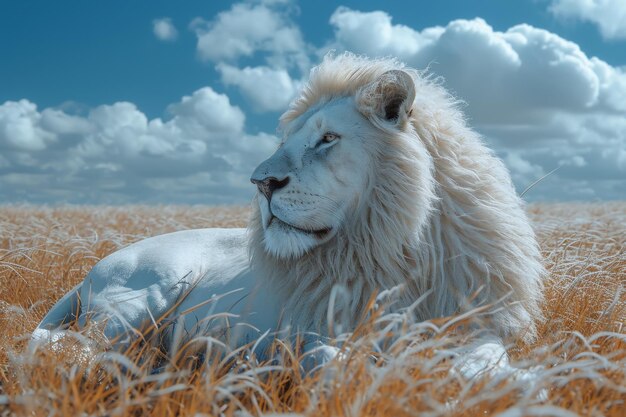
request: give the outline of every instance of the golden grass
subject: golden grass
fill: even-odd
[[[626,203],[531,205],[529,209],[551,274],[546,284],[545,317],[537,342],[532,346],[515,345],[508,349],[514,360],[527,367],[535,366],[538,379],[531,384],[512,378],[486,378],[468,382],[450,372],[450,361],[445,349],[464,342],[451,331],[440,331],[450,320],[436,320],[432,326],[375,314],[344,343],[350,347],[342,360],[332,363],[325,371],[304,378],[297,369],[297,348],[279,340],[273,345],[277,352],[274,362],[258,364],[242,352],[202,361],[183,349],[175,358],[169,358],[154,344],[137,341],[124,355],[91,349],[79,339],[59,350],[44,350],[33,356],[24,351],[29,333],[57,299],[77,284],[98,260],[122,246],[145,237],[186,228],[244,226],[249,212],[245,208],[187,207],[64,207],[0,206],[0,403],[0,415],[61,416],[96,415],[136,416],[255,415],[271,412],[291,412],[311,416],[509,415],[590,415],[626,416]],[[393,327],[396,339],[388,339],[383,328],[393,320],[398,320]],[[151,372],[158,365],[160,372]]]

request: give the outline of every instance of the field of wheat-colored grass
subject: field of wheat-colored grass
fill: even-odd
[[[249,210],[237,207],[74,207],[0,206],[0,416],[90,416],[238,416],[284,413],[311,416],[412,416],[467,415],[494,416],[555,415],[626,416],[626,202],[587,204],[538,204],[528,207],[550,272],[545,288],[544,323],[540,324],[539,337],[533,345],[513,344],[507,347],[513,361],[537,376],[530,383],[522,378],[487,377],[468,381],[451,371],[449,348],[464,343],[462,334],[455,331],[455,317],[427,323],[413,323],[402,317],[374,313],[352,334],[344,335],[345,354],[322,371],[304,377],[298,369],[297,344],[277,340],[272,362],[258,363],[243,351],[211,358],[183,348],[174,358],[168,357],[155,342],[160,328],[150,328],[123,354],[106,350],[79,335],[61,346],[32,354],[25,351],[29,334],[53,303],[82,279],[98,260],[123,246],[148,236],[189,228],[245,226]],[[387,338],[388,329],[393,328],[394,338]]]

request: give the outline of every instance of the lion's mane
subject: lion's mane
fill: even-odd
[[[401,133],[382,126],[372,127],[379,130],[379,140],[371,148],[375,155],[368,180],[368,184],[350,217],[332,240],[294,259],[278,259],[265,252],[259,209],[255,203],[249,228],[251,257],[254,267],[261,269],[271,285],[284,295],[285,307],[297,325],[324,332],[333,287],[345,288],[342,309],[345,316],[357,321],[373,295],[382,290],[402,285],[399,306],[409,306],[421,296],[428,294],[415,310],[419,320],[448,316],[466,311],[480,305],[490,305],[491,314],[486,315],[490,328],[501,337],[515,335],[530,341],[535,335],[535,322],[540,316],[539,305],[542,299],[542,278],[545,272],[535,236],[504,165],[481,141],[480,136],[468,127],[455,99],[434,80],[392,59],[373,60],[351,54],[327,56],[320,65],[312,70],[309,81],[281,119],[281,129],[288,131],[290,122],[314,107],[318,108],[336,97],[355,96],[357,102],[373,98],[364,90],[382,74],[391,70],[404,70],[414,79],[416,96],[410,115],[410,126]]]

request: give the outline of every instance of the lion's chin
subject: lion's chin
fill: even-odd
[[[264,231],[264,242],[266,250],[268,253],[278,258],[287,259],[299,258],[307,252],[332,237],[333,231],[331,227],[318,230],[305,230],[288,224],[275,217],[274,217]]]

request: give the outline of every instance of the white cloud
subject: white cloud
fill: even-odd
[[[342,6],[335,11],[330,18],[330,22],[335,29],[336,44],[331,45],[328,49],[338,45],[348,50],[358,50],[362,53],[369,55],[393,55],[403,59],[411,56],[427,45],[444,30],[440,27],[433,27],[421,32],[416,31],[407,26],[401,25],[392,25],[390,15],[383,11],[365,12],[356,11]]]
[[[504,32],[496,31],[482,19],[452,21],[445,27],[432,27],[419,31],[405,26],[393,24],[390,16],[383,12],[359,12],[340,7],[329,19],[335,30],[335,38],[324,49],[349,50],[374,56],[398,55],[411,66],[422,69],[428,67],[433,73],[444,77],[446,86],[467,103],[465,109],[472,125],[478,128],[507,163],[519,188],[523,189],[544,173],[562,165],[559,170],[528,193],[529,198],[555,198],[559,195],[576,198],[576,189],[585,181],[578,198],[586,198],[595,190],[595,197],[624,198],[626,188],[617,181],[626,176],[622,155],[626,138],[626,72],[597,58],[589,58],[576,44],[547,31],[525,24],[514,26]],[[379,40],[371,40],[365,33],[366,27],[375,27],[383,34]],[[404,50],[401,45],[413,45]],[[565,193],[564,185],[571,187]]]
[[[504,162],[511,171],[514,181],[525,181],[529,178],[541,178],[545,173],[542,167],[536,164],[533,164],[521,156],[519,151],[511,151],[504,158]]]
[[[46,148],[48,143],[56,141],[56,134],[42,128],[41,123],[42,116],[37,110],[37,106],[27,100],[21,100],[17,102],[9,101],[0,106],[0,149],[5,149],[19,151],[40,151]]]
[[[70,115],[60,110],[48,108],[43,110],[41,114],[40,124],[43,129],[57,135],[83,135],[89,133],[91,129],[91,126],[84,118]]]
[[[185,127],[187,129],[203,129],[209,132],[241,132],[244,126],[245,116],[239,107],[232,106],[229,99],[226,95],[216,93],[209,87],[205,87],[196,91],[190,96],[184,96],[180,102],[169,106],[169,111],[175,115],[174,122]]]
[[[395,55],[399,51],[397,45],[409,44],[421,38],[420,46],[411,53],[402,55],[403,60],[419,68],[430,67],[433,72],[446,78],[448,87],[460,94],[470,104],[469,111],[480,112],[481,119],[492,117],[495,121],[510,122],[501,117],[519,117],[512,110],[528,112],[550,108],[585,110],[597,103],[600,89],[600,74],[596,73],[598,64],[588,58],[577,45],[547,31],[523,24],[511,28],[505,32],[496,32],[482,19],[452,21],[444,28],[428,28],[420,32],[400,25],[392,25],[390,17],[382,12],[360,13],[341,8],[331,17],[331,22],[335,27],[337,38],[331,45],[336,48],[377,56]],[[362,26],[385,26],[383,32],[394,34],[380,47],[373,48],[369,39],[362,35]],[[349,20],[335,18],[339,15],[351,15]],[[492,113],[500,108],[508,114]],[[344,44],[341,39],[350,39],[350,44]],[[484,112],[482,107],[486,107],[489,112]]]
[[[571,19],[591,22],[598,26],[603,37],[607,39],[626,39],[626,1],[622,0],[552,0],[548,10],[557,17],[565,19]]]
[[[242,69],[226,64],[219,64],[217,68],[221,75],[222,82],[227,85],[232,85],[237,86],[241,93],[252,105],[258,111],[280,111],[285,110],[299,87],[299,82],[293,80],[285,69],[273,69],[265,66],[253,67],[246,67]]]
[[[153,33],[159,40],[164,41],[173,41],[177,39],[178,33],[170,18],[162,18],[153,20]]]
[[[254,166],[270,154],[275,146],[275,139],[269,135],[249,135],[244,130],[245,116],[239,108],[231,104],[228,97],[205,87],[169,106],[170,120],[150,119],[132,103],[122,102],[95,107],[85,116],[71,115],[57,109],[38,111],[35,104],[25,100],[0,104],[0,145],[4,157],[0,162],[0,199],[11,200],[22,198],[32,201],[65,200],[75,202],[88,201],[97,202],[162,201],[180,202],[220,202],[246,201],[252,194],[253,188],[247,180]]]
[[[626,194],[626,69],[612,66],[598,58],[588,56],[575,44],[547,31],[523,24],[498,32],[481,19],[451,21],[448,25],[423,28],[394,24],[391,16],[383,11],[363,12],[340,7],[329,18],[335,36],[320,48],[306,43],[291,17],[295,10],[290,0],[237,3],[211,20],[196,19],[191,26],[198,38],[197,51],[199,57],[214,64],[224,84],[235,88],[254,110],[261,112],[284,110],[311,65],[309,56],[321,55],[330,49],[354,51],[372,56],[396,56],[409,65],[445,77],[445,85],[468,105],[464,108],[473,126],[477,128],[509,167],[520,191],[556,166],[561,168],[532,189],[526,199],[552,199],[623,198]],[[244,112],[227,97],[205,86],[167,107],[168,118],[149,118],[132,103],[122,102],[99,106],[79,115],[68,109],[48,108],[40,110],[29,100],[0,102],[0,200],[107,202],[149,201],[228,203],[246,200],[253,191],[248,179],[252,168],[274,149],[272,135],[246,133]],[[582,4],[596,9],[595,16],[614,2],[553,1],[552,12],[565,17]],[[624,16],[615,8],[613,17]]]
[[[294,60],[303,60],[302,53],[305,47],[300,30],[289,18],[289,9],[283,8],[281,2],[264,2],[255,4],[251,3],[238,3],[233,5],[230,10],[219,13],[212,21],[207,21],[201,18],[195,18],[191,25],[198,38],[197,49],[200,58],[207,61],[218,62],[225,61],[232,62],[241,57],[249,57],[258,52],[267,53],[271,56],[279,56],[283,57],[292,56]]]
[[[316,48],[304,42],[299,27],[293,21],[291,17],[296,9],[291,0],[262,0],[236,3],[228,10],[220,13],[211,20],[197,18],[192,21],[190,26],[197,36],[197,52],[200,59],[214,63],[223,83],[237,88],[241,94],[256,112],[284,111],[300,84],[299,78],[311,68],[310,56]],[[250,60],[262,57],[266,65],[247,66],[241,67],[236,64],[241,60],[246,59]],[[298,73],[297,77],[292,77],[291,73]]]

